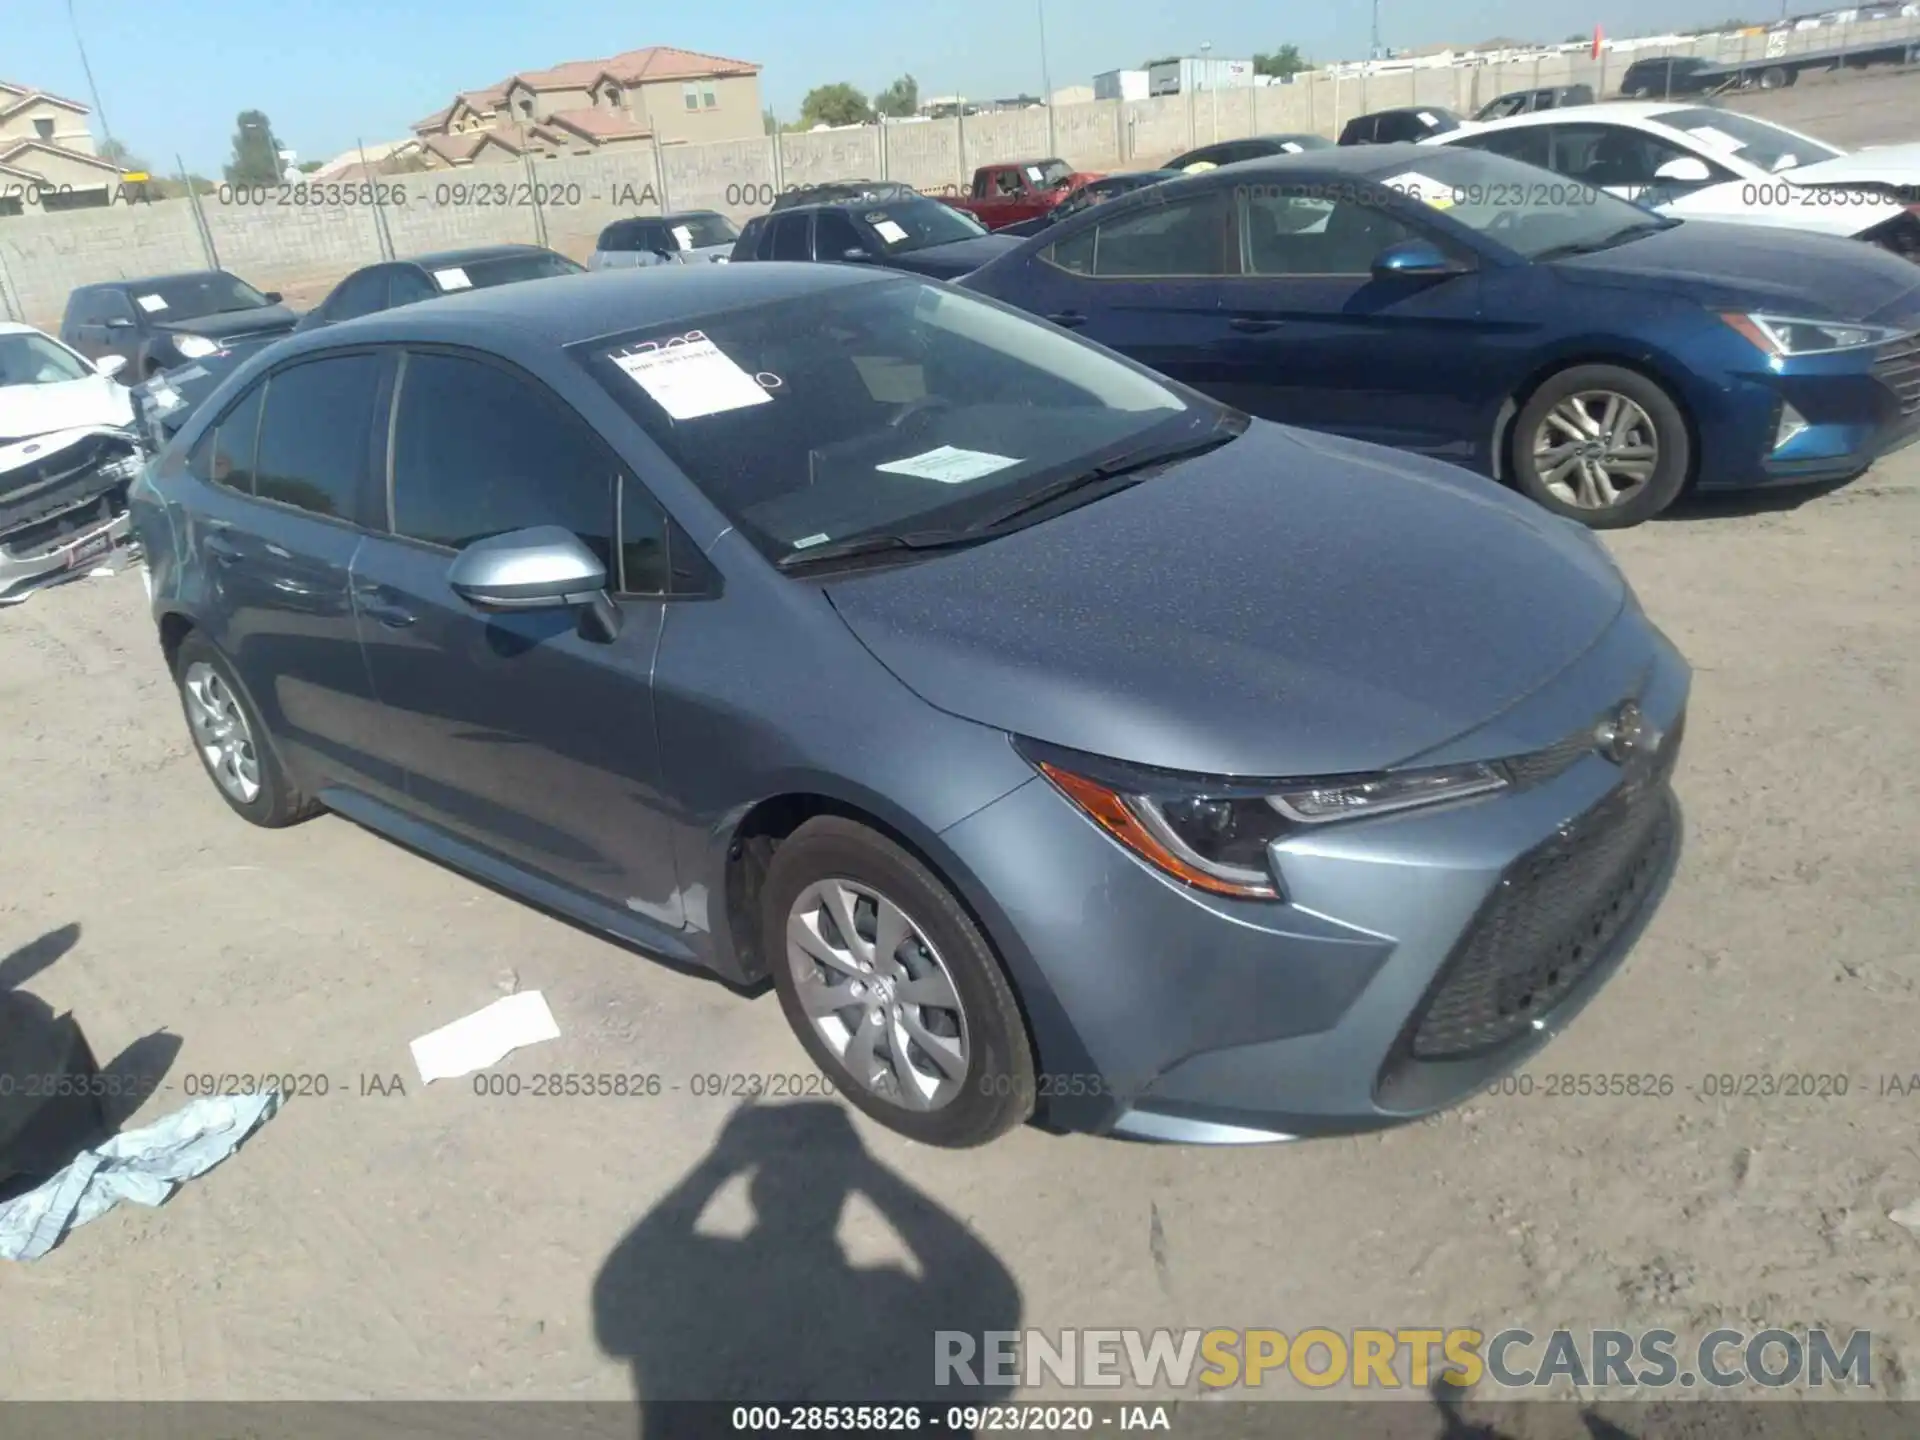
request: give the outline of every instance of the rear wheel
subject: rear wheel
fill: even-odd
[[[1036,1088],[1029,1038],[1006,976],[982,932],[948,888],[914,856],[868,827],[837,817],[820,817],[804,824],[776,849],[762,892],[762,939],[785,1016],[811,1057],[855,1106],[884,1125],[922,1143],[953,1149],[983,1145],[1025,1121],[1033,1112]]]
[[[1787,87],[1794,82],[1794,73],[1785,68],[1775,66],[1764,70],[1759,77],[1760,89],[1769,90]]]
[[[198,634],[190,634],[180,645],[173,661],[176,681],[194,747],[221,797],[241,817],[264,828],[281,828],[310,818],[323,808],[300,793],[284,770],[261,722],[224,655]]]
[[[1543,506],[1598,530],[1637,525],[1668,508],[1685,484],[1691,462],[1689,430],[1677,405],[1657,383],[1635,371],[1611,365],[1583,365],[1561,371],[1542,384],[1524,405],[1514,427],[1513,470],[1519,488]]]

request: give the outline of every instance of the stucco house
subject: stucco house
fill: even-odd
[[[89,107],[66,98],[0,79],[0,215],[109,205],[122,174],[115,164],[98,156],[88,121]]]
[[[602,59],[573,61],[544,69],[519,72],[494,85],[456,95],[447,106],[412,125],[433,167],[520,160],[529,151],[536,156],[591,154],[701,141],[754,138],[763,134],[758,64],[656,45]]]

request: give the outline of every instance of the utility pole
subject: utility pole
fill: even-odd
[[[95,113],[99,116],[104,139],[110,151],[113,147],[113,138],[86,52],[74,8],[74,0],[67,0],[68,13],[93,103]]]
[[[1048,133],[1048,152],[1051,157],[1057,148],[1054,107],[1046,49],[1045,18],[1044,0],[1036,0],[1039,35],[1039,49],[1043,88],[1043,102],[1046,106]]]
[[[1378,60],[1383,58],[1381,39],[1379,5],[1379,0],[1372,0],[1372,24],[1371,59]]]

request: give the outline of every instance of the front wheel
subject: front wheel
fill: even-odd
[[[1634,526],[1665,510],[1684,488],[1690,467],[1690,439],[1684,418],[1674,400],[1654,381],[1634,371],[1611,365],[1582,365],[1563,370],[1543,383],[1523,406],[1514,429],[1514,473],[1519,489],[1543,506],[1597,530]]]
[[[1759,79],[1760,88],[1764,90],[1773,90],[1790,86],[1794,79],[1793,73],[1783,67],[1770,67],[1762,72]]]
[[[821,816],[799,827],[774,853],[762,894],[762,940],[785,1016],[810,1055],[857,1109],[915,1141],[949,1149],[983,1145],[1025,1121],[1034,1110],[1036,1086],[1029,1036],[1005,974],[981,930],[946,886],[918,859],[874,830],[846,819]]]
[[[322,808],[301,794],[281,764],[261,720],[222,652],[197,634],[190,634],[182,643],[174,658],[175,679],[194,746],[223,800],[241,817],[264,828],[282,828],[312,817]]]

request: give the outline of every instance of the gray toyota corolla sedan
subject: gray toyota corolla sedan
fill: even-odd
[[[921,1142],[979,1145],[1020,1122],[1154,1140],[1235,1142],[1367,1129],[1451,1104],[1528,1055],[1588,999],[1630,946],[1672,875],[1681,829],[1670,785],[1690,675],[1594,538],[1461,469],[1248,418],[998,303],[900,273],[772,264],[554,278],[382,313],[283,341],[232,375],[153,463],[133,496],[160,637],[196,747],[227,804],[252,823],[278,827],[327,809],[658,956],[751,989],[770,978],[806,1051],[856,1106]]]

